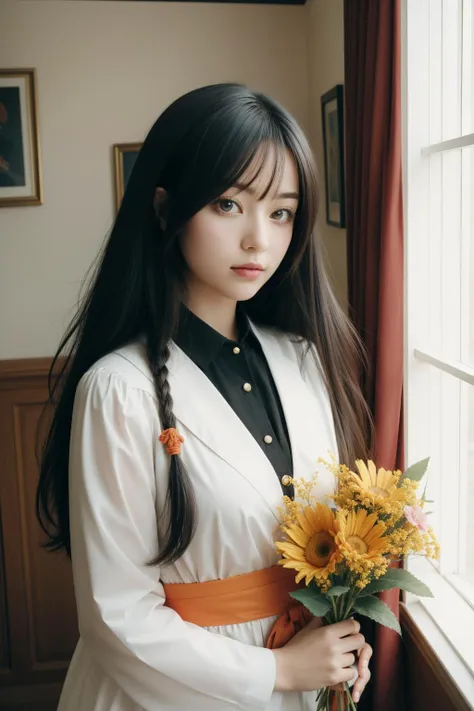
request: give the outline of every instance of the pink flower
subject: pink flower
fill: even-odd
[[[428,517],[424,512],[422,508],[418,506],[406,506],[404,509],[405,516],[409,522],[423,532],[428,531],[429,527]]]

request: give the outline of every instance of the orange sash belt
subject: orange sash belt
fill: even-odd
[[[279,615],[272,629],[266,647],[272,649],[282,647],[313,618],[305,607],[291,598],[289,593],[305,586],[294,582],[295,572],[279,566],[269,568],[225,579],[199,583],[181,584],[164,584],[167,606],[175,610],[184,620],[200,626],[210,627],[237,624]]]

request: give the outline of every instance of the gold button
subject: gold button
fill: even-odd
[[[264,442],[267,444],[271,444],[272,442],[272,436],[268,435],[264,436]]]
[[[234,347],[233,349],[233,353],[237,355],[238,354],[240,353],[240,348],[238,347]]]
[[[252,388],[251,384],[249,383],[245,383],[243,386],[244,391],[246,392],[250,392]]]
[[[281,480],[283,485],[284,486],[286,487],[290,485],[291,483],[291,477],[288,475],[284,475]]]

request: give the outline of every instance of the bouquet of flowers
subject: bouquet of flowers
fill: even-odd
[[[404,472],[377,469],[373,462],[355,461],[357,473],[332,461],[319,460],[336,478],[336,494],[329,498],[330,506],[317,501],[312,493],[318,476],[309,481],[294,479],[295,499],[284,496],[284,509],[280,510],[285,539],[275,545],[283,557],[278,564],[297,571],[296,582],[305,581],[305,587],[290,594],[316,616],[328,624],[342,621],[358,613],[401,633],[399,622],[390,609],[375,595],[381,591],[397,588],[422,596],[432,597],[430,590],[409,571],[390,565],[411,554],[424,555],[431,558],[439,558],[439,546],[425,511],[425,494],[419,498],[418,486],[427,469],[429,459],[418,462]],[[344,711],[357,708],[351,697],[349,685],[345,683],[343,691],[326,688],[319,694],[317,711],[331,711],[337,699],[337,708]]]

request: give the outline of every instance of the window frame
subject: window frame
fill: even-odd
[[[458,216],[459,244],[447,250],[441,239],[450,219],[448,207],[459,199],[459,186],[463,190],[462,203],[465,208],[473,188],[474,134],[466,131],[474,126],[474,99],[461,102],[473,82],[474,0],[462,0],[464,19],[461,43],[455,42],[452,18],[445,11],[447,0],[402,0],[402,134],[405,259],[404,273],[405,297],[404,410],[406,457],[409,464],[429,456],[434,443],[444,441],[436,465],[440,472],[454,467],[460,476],[450,478],[438,476],[435,483],[436,499],[443,502],[443,517],[434,511],[442,552],[439,564],[420,558],[408,558],[407,569],[428,583],[434,595],[433,599],[404,595],[405,610],[433,648],[466,700],[472,704],[474,697],[474,589],[456,574],[462,556],[460,532],[467,523],[459,515],[461,498],[464,494],[466,470],[460,439],[463,392],[474,385],[474,367],[462,361],[467,341],[463,333],[469,313],[464,304],[462,291],[443,301],[437,291],[436,268],[451,274],[467,268],[468,260],[462,258],[466,243],[472,240],[474,215],[463,209]],[[453,118],[441,102],[443,85],[452,102],[461,101],[460,136],[443,140],[442,130]],[[456,62],[462,63],[463,72],[458,85],[450,80]],[[447,180],[450,160],[459,173],[458,180]],[[442,53],[433,59],[431,48],[442,37]],[[449,352],[450,343],[460,344],[460,352]],[[441,339],[441,322],[448,331],[448,337]],[[459,309],[459,319],[451,317]],[[439,304],[439,312],[432,304]]]

